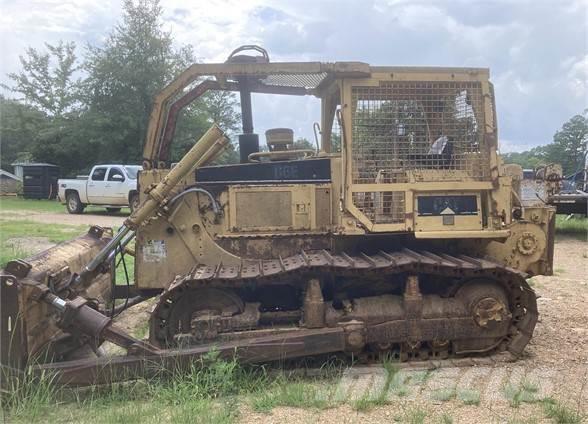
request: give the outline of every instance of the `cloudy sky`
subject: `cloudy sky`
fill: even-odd
[[[223,61],[232,49],[243,44],[260,44],[268,50],[272,60],[357,60],[379,65],[425,65],[489,67],[496,90],[501,151],[518,151],[549,142],[562,123],[587,107],[588,87],[587,15],[588,0],[451,0],[441,1],[395,0],[161,0],[164,11],[164,22],[179,44],[192,44],[201,61]],[[6,82],[5,74],[19,69],[18,57],[27,46],[42,47],[44,41],[52,43],[60,39],[77,42],[80,48],[87,43],[99,44],[121,15],[120,0],[0,0],[0,81]],[[282,97],[255,95],[254,102],[256,131],[261,134],[268,126],[293,128],[297,135],[311,138],[311,125],[319,116],[318,102],[312,99],[287,99]]]

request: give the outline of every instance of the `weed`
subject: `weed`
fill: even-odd
[[[234,395],[254,390],[267,381],[266,373],[262,368],[256,369],[246,369],[240,366],[235,358],[228,361],[219,359],[219,351],[210,351],[201,359],[192,363],[187,371],[180,369],[173,370],[169,376],[163,375],[159,380],[150,383],[157,397],[171,404],[177,404],[187,398],[213,399],[225,396]]]
[[[372,399],[368,396],[364,396],[352,403],[352,408],[357,411],[363,412],[368,411],[377,406],[382,406],[383,404],[377,401],[379,400],[375,399]]]
[[[478,391],[474,390],[466,389],[462,389],[464,390],[459,390],[457,393],[457,398],[462,401],[465,405],[479,405],[480,401],[480,395]]]
[[[412,424],[423,424],[428,413],[423,409],[419,407],[414,408],[416,409],[411,409],[405,412],[403,415],[394,417],[395,421],[403,423]]]
[[[316,385],[299,381],[291,382],[284,380],[274,382],[270,388],[255,395],[252,404],[253,409],[260,412],[268,412],[277,406],[324,409],[330,407],[332,404]]]
[[[352,406],[355,410],[362,411],[366,411],[371,409],[374,407],[384,405],[388,403],[388,394],[392,388],[398,396],[405,396],[407,393],[406,388],[398,384],[399,369],[395,363],[389,360],[385,359],[383,363],[383,366],[386,372],[386,379],[383,386],[378,394],[374,396],[369,393],[364,396],[355,402]]]
[[[450,415],[446,414],[443,414],[441,417],[441,423],[444,424],[453,424],[453,419]]]
[[[429,380],[432,376],[434,371],[430,370],[426,370],[426,371],[417,372],[413,373],[410,377],[410,382],[413,384],[418,385],[423,384]]]
[[[409,390],[406,384],[408,379],[406,374],[401,372],[396,372],[398,373],[393,374],[389,386],[389,390],[397,396],[402,398],[408,394]]]
[[[537,394],[540,388],[535,384],[531,382],[525,380],[521,383],[520,387],[514,386],[510,384],[506,386],[504,390],[504,394],[506,398],[509,402],[511,407],[517,408],[523,403],[534,403],[538,401]]]
[[[528,392],[529,393],[537,393],[539,390],[539,386],[536,384],[527,380],[524,380],[521,385],[521,386],[523,390]]]
[[[55,376],[54,374],[43,372],[40,376],[34,375],[30,367],[25,372],[11,375],[2,375],[3,380],[8,389],[3,394],[1,398],[2,403],[1,407],[12,417],[19,420],[32,422],[42,417],[49,406],[57,401],[58,397],[58,390],[54,384]]]
[[[445,402],[453,399],[457,396],[456,395],[455,389],[451,388],[442,388],[444,389],[439,389],[432,391],[430,395],[433,400],[435,400]]]
[[[12,245],[7,245],[4,241],[1,244],[2,248],[0,252],[0,268],[4,267],[8,262],[17,258],[25,258],[31,255],[32,252],[16,247]]]
[[[560,403],[556,400],[551,398],[547,398],[543,400],[543,409],[545,414],[547,418],[551,418],[555,423],[560,424],[578,424],[582,422],[585,417],[577,411],[575,411],[569,407]]]
[[[54,379],[49,374],[43,374],[39,377],[34,377],[30,371],[11,380],[12,384],[7,395],[2,397],[2,406],[6,410],[11,422],[62,421],[66,415],[68,422],[91,422],[87,417],[100,416],[100,422],[144,422],[148,416],[148,422],[201,422],[224,423],[232,422],[235,418],[238,410],[237,406],[228,407],[227,402],[235,402],[235,395],[257,391],[267,386],[267,376],[263,368],[243,368],[234,360],[220,360],[217,352],[211,352],[199,361],[195,362],[187,372],[182,372],[178,369],[167,372],[162,371],[157,378],[121,383],[117,383],[75,391],[66,404],[62,402],[65,396],[64,389],[57,389],[53,383]],[[59,408],[54,407],[59,403]]]

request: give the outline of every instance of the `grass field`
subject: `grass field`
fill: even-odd
[[[71,225],[55,224],[49,225],[28,220],[0,219],[0,268],[4,267],[8,261],[19,258],[25,258],[34,254],[38,253],[40,246],[55,244],[72,239],[88,231],[88,226],[82,225]],[[128,273],[131,284],[134,278],[134,258],[126,254],[125,259]],[[118,284],[126,284],[126,278],[122,264],[116,269],[116,280]]]
[[[581,217],[573,217],[569,219],[564,215],[557,215],[556,220],[556,233],[561,234],[572,235],[586,239],[588,238],[588,219]]]
[[[27,220],[7,220],[0,220],[0,267],[2,267],[10,260],[17,258],[22,258],[37,253],[33,242],[34,238],[44,240],[48,243],[59,243],[73,238],[87,231],[87,226],[56,225],[49,225]]]
[[[46,200],[42,199],[38,200],[30,199],[25,199],[20,197],[6,196],[0,196],[0,210],[21,211],[29,211],[53,213],[60,213],[67,214],[65,205],[56,200]],[[94,206],[88,206],[84,211],[89,212],[107,214],[104,207]],[[123,212],[128,212],[128,208],[123,208]]]
[[[0,210],[38,211],[39,212],[64,212],[66,207],[56,200],[36,200],[26,199],[19,197],[12,197],[2,196],[0,199]]]

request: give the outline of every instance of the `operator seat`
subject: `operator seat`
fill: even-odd
[[[446,169],[450,168],[453,158],[453,144],[447,136],[441,136],[434,142],[427,153],[428,154],[409,154],[408,157],[409,163],[413,166],[423,169]]]

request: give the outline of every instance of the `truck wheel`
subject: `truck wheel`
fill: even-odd
[[[71,192],[66,195],[66,205],[67,211],[71,214],[78,214],[82,213],[84,209],[84,205],[81,202],[77,193],[78,192]]]
[[[132,214],[133,211],[138,208],[139,204],[139,194],[137,193],[135,193],[131,195],[129,201],[129,206]]]
[[[108,207],[106,208],[107,212],[111,213],[115,213],[120,212],[121,208],[118,208]]]

